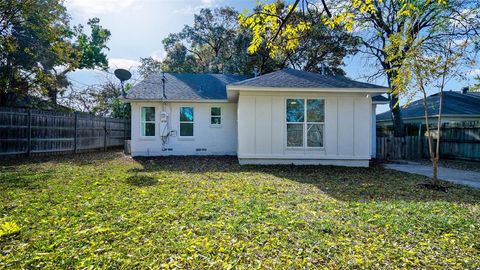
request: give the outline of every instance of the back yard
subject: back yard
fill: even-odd
[[[176,268],[334,268],[480,268],[480,191],[454,185],[446,193],[417,188],[417,184],[426,181],[424,177],[385,170],[378,166],[366,169],[323,167],[294,167],[288,166],[254,167],[240,167],[234,158],[206,158],[132,159],[116,152],[65,157],[45,158],[18,163],[1,161],[0,169],[0,268]]]

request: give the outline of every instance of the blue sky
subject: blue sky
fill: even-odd
[[[179,32],[185,24],[191,24],[193,20],[193,14],[206,7],[231,6],[240,11],[254,8],[256,0],[121,0],[66,0],[66,6],[72,17],[72,24],[86,24],[88,18],[97,17],[101,19],[101,24],[112,32],[111,40],[108,44],[110,49],[108,52],[109,64],[112,69],[119,68],[125,68],[134,71],[140,57],[146,57],[150,56],[160,59],[165,55],[161,41],[170,33]],[[358,55],[346,59],[344,68],[348,77],[365,82],[365,76],[375,73],[362,56]],[[77,71],[70,76],[75,86],[82,87],[99,83],[105,79],[106,74],[99,71]],[[458,90],[462,87],[472,83],[474,75],[480,75],[480,66],[467,71],[467,81],[451,81],[446,90]],[[373,83],[385,85],[385,81],[381,79]],[[384,106],[378,111],[384,111],[388,108]]]

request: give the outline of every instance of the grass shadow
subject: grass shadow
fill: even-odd
[[[111,161],[115,159],[125,157],[125,154],[121,151],[111,149],[105,152],[104,151],[94,152],[84,152],[76,154],[54,153],[47,156],[43,155],[27,157],[23,156],[9,157],[11,158],[3,157],[0,161],[0,166],[16,166],[26,164],[37,164],[49,162],[52,163],[68,163],[79,166],[99,164]]]
[[[0,189],[13,189],[11,188],[19,189],[38,189],[42,188],[42,183],[49,179],[55,173],[49,170],[45,171],[41,171],[32,169],[27,172],[21,173],[23,174],[18,174],[14,166],[8,167],[3,167],[0,173]]]
[[[158,184],[158,179],[157,181],[154,177],[145,175],[140,175],[137,174],[129,176],[126,180],[126,184],[127,183],[133,186],[140,187],[144,187],[153,186]]]
[[[428,177],[385,169],[380,164],[373,164],[368,168],[357,168],[333,166],[301,166],[285,165],[263,166],[240,166],[236,157],[201,157],[171,157],[135,158],[135,160],[142,165],[141,169],[134,169],[130,172],[172,172],[197,173],[263,173],[278,178],[316,186],[321,192],[338,200],[349,202],[386,201],[416,201],[420,202],[435,201],[442,201],[471,204],[477,204],[480,200],[480,190],[445,182],[450,188],[445,192],[421,188],[419,184],[428,182]]]

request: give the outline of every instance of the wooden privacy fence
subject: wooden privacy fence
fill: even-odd
[[[474,160],[480,160],[480,127],[474,127],[470,128],[462,127],[444,127],[442,130],[440,140],[440,157],[443,158],[455,159]],[[377,155],[376,157],[380,159],[391,160],[396,160],[405,159],[414,160],[418,159],[429,158],[428,141],[426,136],[407,136],[404,138],[390,136],[388,137],[377,137],[376,143]],[[436,144],[436,139],[432,141]]]
[[[79,113],[63,113],[25,109],[11,108],[0,108],[0,156],[11,155],[62,152],[76,153],[94,149],[101,150],[105,150],[110,147],[124,146],[124,141],[130,138],[130,120],[98,117]]]

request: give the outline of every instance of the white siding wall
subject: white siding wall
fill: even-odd
[[[238,155],[241,163],[266,164],[286,164],[290,163],[301,164],[326,164],[356,166],[367,166],[371,155],[372,109],[371,98],[365,94],[337,93],[339,94],[327,93],[316,94],[308,93],[273,93],[251,92],[240,92],[238,106]],[[324,149],[308,149],[295,150],[286,148],[286,129],[285,116],[286,98],[319,98],[325,100],[325,114]]]
[[[198,103],[171,103],[149,102],[132,102],[132,131],[131,146],[132,156],[151,156],[174,155],[236,155],[237,145],[237,125],[236,118],[237,108],[236,103],[228,103],[224,102],[208,103],[204,102]],[[190,106],[194,108],[194,138],[181,138],[179,135],[179,111],[181,106]],[[141,107],[155,107],[156,135],[152,138],[145,138],[140,136],[141,132],[140,122],[141,118]],[[172,151],[162,151],[162,141],[160,135],[160,114],[163,110],[169,113],[169,119],[168,124],[169,130],[176,130],[176,137],[169,137],[168,142],[164,147]],[[219,127],[210,126],[210,107],[222,107],[222,125]],[[204,148],[208,151],[196,151],[197,148]]]

